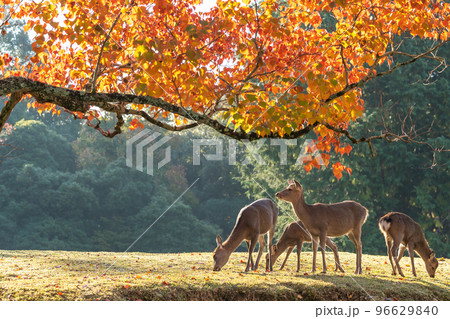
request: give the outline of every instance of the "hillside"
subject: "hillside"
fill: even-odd
[[[428,277],[421,259],[416,258],[417,278],[412,277],[409,265],[409,258],[405,258],[401,261],[407,277],[391,276],[391,269],[386,256],[363,255],[363,276],[353,276],[355,254],[349,253],[340,253],[341,262],[347,273],[343,274],[333,272],[334,264],[331,253],[327,254],[329,269],[327,274],[309,274],[311,267],[311,252],[302,252],[302,266],[300,274],[295,272],[296,257],[291,256],[285,269],[278,271],[282,260],[278,260],[273,273],[265,273],[265,264],[256,272],[244,273],[246,253],[233,253],[227,265],[219,272],[212,272],[212,253],[191,253],[169,254],[55,251],[10,251],[0,250],[0,295],[2,300],[372,300],[450,300],[450,275],[449,260],[441,258],[439,267],[434,279]]]

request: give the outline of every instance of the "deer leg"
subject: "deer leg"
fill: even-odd
[[[268,270],[273,271],[272,254],[272,243],[274,235],[275,230],[275,226],[273,226],[269,231],[267,237],[268,235],[268,251],[269,253],[270,269]]]
[[[295,271],[299,272],[300,268],[300,256],[302,248],[303,243],[301,240],[297,242],[297,270]]]
[[[347,235],[351,240],[354,244],[356,249],[356,265],[355,274],[362,274],[362,248],[360,235],[360,231],[355,232],[352,232]]]
[[[257,270],[261,256],[265,248],[266,244],[265,245],[264,235],[260,235],[258,238],[259,246],[258,254],[257,257],[256,262],[254,266],[253,268],[252,266],[252,270]],[[269,256],[269,262],[270,260],[270,254]]]
[[[400,244],[399,249],[397,256],[399,263],[404,254],[405,249],[406,251],[406,246],[402,244]],[[408,251],[409,253],[409,248]]]
[[[410,256],[411,262],[412,272],[415,277],[417,277],[416,270],[415,272],[414,257],[414,245],[411,241],[409,244],[408,242],[408,251]]]
[[[245,242],[247,246],[247,250],[250,251],[250,245],[251,241],[247,240],[245,240]],[[254,266],[253,257],[251,253],[250,258],[251,268],[255,267]],[[253,253],[253,250],[252,251]]]
[[[318,246],[318,241],[319,237],[317,235],[316,237],[312,237],[312,241],[313,255],[312,268],[312,272],[313,274],[316,270],[316,257]]]
[[[393,244],[391,249],[391,253],[395,262],[397,269],[399,273],[402,277],[405,277],[400,267],[399,261],[397,257],[397,251],[399,247],[400,243],[400,240],[394,238]]]
[[[286,254],[285,258],[280,268],[281,271],[284,267],[288,259],[288,258],[294,247],[289,247]]]
[[[396,275],[396,270],[395,265],[393,261],[392,250],[393,241],[386,236],[385,238],[387,250],[388,257],[393,270],[392,273],[392,275]]]
[[[326,237],[326,232],[322,232],[320,235],[320,246],[322,253],[323,268],[322,273],[326,273],[327,272],[326,263],[325,253],[326,247],[326,241],[327,235]]]
[[[248,272],[250,268],[251,265],[253,269],[253,263],[252,254],[258,240],[258,237],[257,237],[250,240],[250,244],[248,245],[249,249],[249,255],[247,264],[245,270],[245,272]]]
[[[340,270],[343,274],[344,272],[344,271],[340,263],[339,258],[337,246],[328,236],[327,239],[326,243],[328,247],[332,250],[334,254],[335,264],[335,271]]]

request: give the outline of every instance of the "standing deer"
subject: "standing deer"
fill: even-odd
[[[312,236],[313,244],[313,261],[312,272],[316,271],[316,255],[319,242],[322,251],[323,267],[322,273],[326,273],[325,247],[327,236],[334,237],[345,235],[355,244],[357,257],[355,274],[362,274],[362,254],[361,229],[366,220],[368,215],[368,211],[365,207],[358,203],[353,201],[347,201],[330,204],[324,204],[320,203],[309,205],[305,203],[303,188],[296,180],[292,181],[288,181],[289,185],[285,190],[276,193],[277,198],[290,202],[297,216],[304,224]]]
[[[404,275],[399,264],[399,262],[403,255],[407,247],[411,260],[412,272],[414,276],[417,276],[414,264],[414,251],[416,251],[425,263],[427,272],[431,278],[434,278],[438,263],[434,251],[430,248],[421,228],[420,225],[407,215],[399,212],[390,212],[379,219],[379,228],[385,238],[389,259],[393,270],[392,275],[396,275],[396,267],[401,276],[404,277]],[[399,249],[398,255],[396,255],[397,249]],[[394,258],[395,264],[392,262]]]
[[[312,242],[311,236],[306,229],[302,222],[299,220],[288,225],[285,229],[278,242],[272,246],[272,253],[271,258],[272,266],[283,252],[288,249],[286,256],[280,268],[281,271],[284,267],[289,256],[293,249],[297,246],[297,273],[300,269],[300,255],[303,243],[304,242]],[[335,271],[339,270],[344,273],[344,271],[340,264],[338,252],[336,244],[328,237],[327,238],[326,243],[328,247],[330,247],[334,254],[336,267]],[[269,254],[266,254],[266,270],[270,270]]]
[[[214,265],[213,271],[219,271],[227,262],[232,252],[244,241],[246,242],[249,254],[245,272],[248,272],[249,269],[256,270],[258,266],[261,256],[266,245],[264,239],[264,234],[267,234],[267,243],[270,256],[271,254],[272,241],[274,233],[275,226],[278,216],[278,209],[273,201],[269,199],[260,199],[241,209],[237,217],[236,223],[230,235],[226,241],[222,243],[222,238],[218,234],[216,240],[217,246],[213,253]],[[259,249],[256,263],[253,263],[253,259],[252,254],[257,242],[259,242]]]

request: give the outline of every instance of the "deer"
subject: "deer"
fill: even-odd
[[[276,244],[272,245],[272,253],[271,257],[272,266],[276,261],[281,254],[288,248],[286,256],[280,268],[281,271],[283,269],[290,254],[297,245],[297,267],[296,272],[299,272],[300,268],[300,256],[302,248],[303,242],[311,242],[311,236],[305,227],[303,223],[299,220],[300,221],[293,222],[286,226],[285,230]],[[335,271],[339,270],[344,273],[344,271],[340,264],[338,252],[336,244],[327,236],[326,244],[333,251],[335,259],[335,264],[336,266]],[[266,254],[266,270],[268,271],[270,268],[269,254]]]
[[[430,277],[434,278],[436,270],[439,264],[434,251],[430,248],[420,225],[409,216],[403,213],[397,212],[390,212],[379,219],[378,226],[385,238],[388,256],[393,270],[392,275],[396,275],[396,268],[402,277],[405,277],[399,263],[407,247],[410,257],[413,276],[417,277],[414,262],[414,251],[416,251],[425,263],[426,269]],[[397,249],[398,251],[398,255],[396,255]]]
[[[227,262],[232,252],[234,252],[241,243],[245,240],[248,250],[248,260],[246,265],[245,272],[248,272],[250,268],[256,271],[262,254],[265,247],[264,235],[267,234],[267,243],[269,254],[269,259],[271,259],[272,242],[279,210],[276,205],[272,200],[264,198],[257,200],[241,209],[237,217],[235,225],[229,237],[223,242],[221,236],[217,235],[216,240],[217,246],[213,253],[214,264],[213,271],[220,271]],[[252,255],[256,245],[259,241],[259,249],[256,261],[254,264]],[[272,266],[269,270],[272,271]]]
[[[356,267],[355,274],[362,274],[362,252],[361,229],[368,216],[368,209],[354,201],[345,201],[337,203],[327,204],[319,203],[308,205],[305,201],[303,187],[296,180],[292,181],[288,180],[288,188],[276,193],[277,198],[291,203],[295,213],[312,235],[313,257],[312,272],[316,272],[316,259],[318,244],[321,246],[323,266],[322,273],[326,273],[325,247],[327,237],[337,237],[345,235],[353,242],[356,248]]]

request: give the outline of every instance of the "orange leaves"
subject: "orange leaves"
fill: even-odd
[[[54,0],[30,1],[8,0],[9,7],[17,7],[12,16],[28,22],[25,28],[33,37],[33,64],[12,66],[13,59],[7,55],[0,55],[0,71],[5,76],[24,76],[50,84],[80,90],[93,76],[94,70],[99,69],[96,88],[99,93],[129,93],[151,96],[202,115],[207,114],[233,130],[252,131],[264,137],[273,133],[284,136],[304,128],[308,123],[325,122],[335,127],[347,128],[364,113],[360,82],[373,75],[373,64],[394,63],[394,56],[386,54],[396,35],[406,31],[415,36],[444,41],[448,38],[450,6],[442,1],[403,2],[379,0],[343,1],[290,1],[284,6],[273,0],[258,1],[258,10],[247,1],[220,1],[208,12],[197,12],[198,0],[157,1],[150,7],[147,1],[60,1]],[[319,151],[328,152],[334,147],[339,156],[350,153],[352,146],[339,147],[339,134],[319,125],[314,131],[320,141]],[[334,30],[325,29],[320,12],[329,11],[336,21]],[[350,174],[350,170],[335,163],[332,170],[339,180],[344,170]],[[128,123],[131,130],[144,127],[137,117]],[[161,114],[179,126],[181,122],[166,111]],[[307,171],[322,164],[311,160],[304,165]],[[39,106],[40,112],[52,110],[49,106]],[[148,106],[140,105],[131,107],[146,111]],[[0,11],[1,19],[6,11]]]
[[[12,57],[7,54],[1,54],[0,57],[0,70],[4,69],[7,66],[13,61]]]
[[[341,177],[342,179],[342,172],[345,171],[346,171],[350,176],[352,172],[351,168],[349,168],[343,165],[339,162],[337,162],[332,165],[333,171],[334,176],[339,180]]]
[[[135,118],[130,122],[129,127],[130,130],[141,129],[141,131],[144,127],[144,124],[140,122],[137,118]]]
[[[339,147],[338,145],[335,146],[335,150],[337,154],[338,152],[342,157],[345,154],[349,155],[350,151],[352,150],[352,146],[349,144],[347,144],[347,145],[343,147]]]

